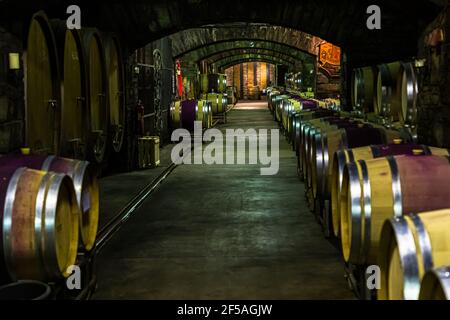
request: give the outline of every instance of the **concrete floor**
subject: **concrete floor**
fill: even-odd
[[[307,208],[304,198],[304,185],[297,179],[295,155],[284,138],[280,136],[280,172],[273,176],[260,176],[260,165],[180,165],[166,181],[145,203],[102,252],[98,260],[98,290],[93,298],[100,299],[352,299],[353,295],[348,289],[339,253],[323,236],[320,228]],[[227,125],[222,125],[219,129],[234,128],[277,128],[265,103],[242,103],[229,113]],[[132,179],[121,179],[121,183],[111,178],[105,185],[111,184],[109,197],[123,197],[128,190],[137,188]],[[144,179],[145,173],[141,172],[139,176]]]

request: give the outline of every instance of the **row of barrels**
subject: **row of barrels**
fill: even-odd
[[[293,111],[288,98],[274,99],[288,120],[283,123],[283,116],[276,118],[292,143],[298,159],[298,174],[305,183],[310,206],[323,225],[326,232],[338,237],[343,257],[347,264],[364,266],[376,264],[381,268],[381,288],[378,292],[378,299],[449,298],[449,274],[445,266],[450,265],[450,236],[447,232],[450,219],[450,161],[448,150],[413,143],[407,136],[401,132],[350,118],[318,107]]]
[[[210,74],[200,74],[199,76],[200,90],[201,94],[214,93],[226,93],[227,85],[227,79],[225,74],[222,74],[212,73]]]
[[[392,63],[354,69],[352,73],[351,90],[351,98],[353,109],[367,114],[373,113],[387,119],[392,122],[399,122],[404,125],[415,126],[417,121],[417,97],[418,93],[417,74],[414,64],[410,62],[396,62]]]
[[[56,20],[49,20],[42,11],[32,17],[29,29],[24,60],[26,78],[26,145],[33,153],[58,155],[101,163],[108,152],[120,152],[122,148],[125,128],[124,73],[122,51],[118,38],[111,34],[101,33],[94,29],[87,28],[68,30],[64,21]]]
[[[207,129],[212,127],[213,117],[213,106],[211,102],[207,100],[198,100],[192,99],[183,101],[179,100],[173,102],[170,109],[171,125],[172,130],[183,128],[193,132],[194,128],[195,121],[200,121],[202,124],[202,128]]]
[[[47,282],[56,282],[69,276],[70,267],[76,264],[78,252],[87,252],[94,249],[99,217],[99,188],[97,178],[89,162],[52,156],[32,155],[9,155],[0,157],[0,195],[2,243],[0,261],[0,283],[4,284],[20,280],[35,280]]]

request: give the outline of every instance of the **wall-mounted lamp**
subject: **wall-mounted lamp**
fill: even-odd
[[[12,70],[19,70],[20,68],[20,57],[19,53],[9,53],[9,69]]]
[[[423,68],[425,66],[426,60],[427,59],[416,59],[414,62],[415,67],[418,68]]]

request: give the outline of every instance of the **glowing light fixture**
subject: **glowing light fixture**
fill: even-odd
[[[20,68],[20,58],[19,53],[9,53],[9,69],[12,70],[19,70]]]

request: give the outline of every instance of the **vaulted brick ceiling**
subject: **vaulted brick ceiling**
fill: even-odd
[[[416,54],[419,34],[430,21],[435,18],[440,8],[440,1],[381,0],[343,0],[339,1],[323,0],[279,0],[275,1],[263,0],[228,0],[224,1],[200,0],[93,0],[88,1],[80,0],[2,0],[0,4],[0,23],[17,32],[26,33],[18,28],[17,21],[26,21],[33,12],[42,8],[52,17],[65,18],[68,4],[80,4],[82,9],[83,25],[98,27],[103,30],[119,32],[132,49],[157,39],[183,30],[208,26],[221,26],[228,23],[263,23],[302,31],[321,38],[340,46],[356,64],[361,63],[378,62],[411,57]],[[378,4],[382,11],[382,30],[369,31],[366,26],[366,8],[372,4]],[[199,35],[182,42],[177,42],[180,46],[180,52],[191,46],[188,42],[203,42]],[[284,43],[296,41],[305,41],[303,37],[295,37]],[[262,38],[267,33],[261,29],[257,32]],[[287,29],[280,29],[281,33],[288,34]]]
[[[215,65],[217,68],[217,70],[221,72],[228,67],[238,64],[248,62],[265,62],[276,65],[283,65],[287,67],[291,70],[295,70],[295,65],[290,61],[284,60],[283,58],[275,57],[269,54],[259,54],[252,53],[248,54],[237,55],[226,57],[216,61]]]
[[[304,61],[312,63],[316,58],[315,56],[288,45],[265,40],[234,40],[232,41],[216,42],[198,48],[181,55],[175,57],[185,61],[199,62],[203,60],[209,63],[214,61],[213,57],[222,54],[227,55],[232,54],[235,50],[239,50],[245,53],[245,51],[252,52],[256,50],[264,51],[266,53],[273,52],[274,56],[281,55],[286,56],[299,62]]]

